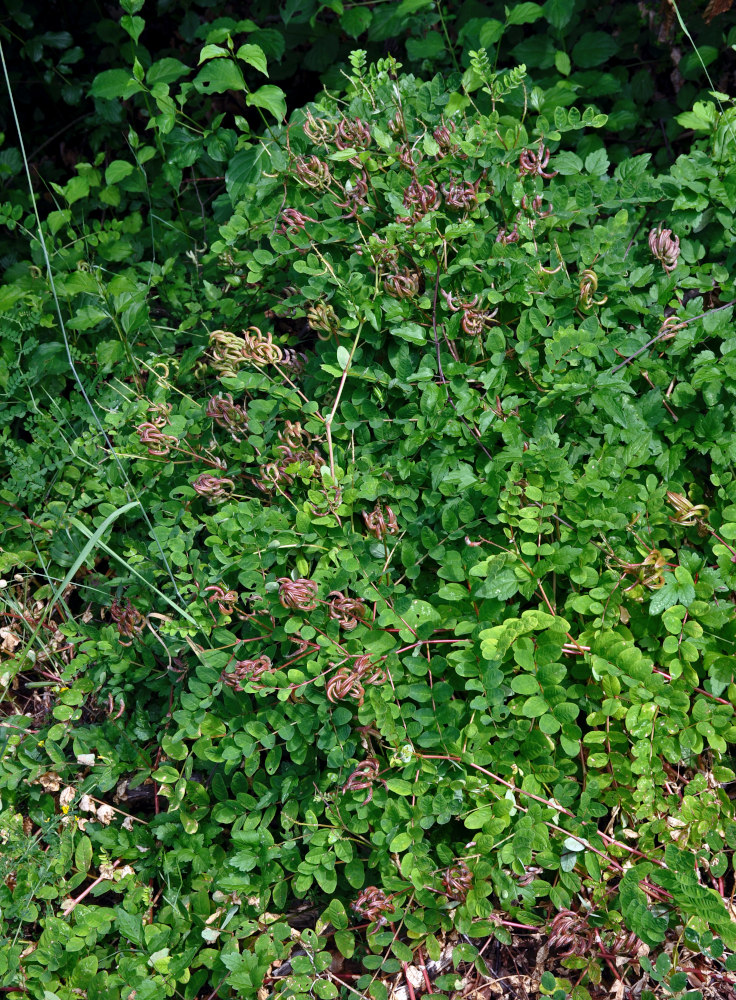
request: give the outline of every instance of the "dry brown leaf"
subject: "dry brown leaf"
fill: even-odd
[[[55,772],[51,771],[39,775],[36,783],[40,783],[46,792],[57,792],[61,787],[61,779]]]
[[[733,0],[710,0],[704,12],[703,17],[706,23],[710,24],[715,17],[730,10],[733,5]]]
[[[2,641],[0,644],[0,651],[10,654],[12,654],[17,646],[21,643],[22,639],[8,627],[2,627],[0,630],[0,638]]]

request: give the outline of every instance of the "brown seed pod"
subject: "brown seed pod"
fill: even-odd
[[[311,611],[315,609],[317,605],[316,596],[319,585],[314,581],[303,578],[292,580],[288,578],[279,578],[279,600],[283,607],[293,610]]]
[[[460,901],[464,901],[473,884],[473,878],[472,874],[464,861],[460,861],[446,870],[443,876],[443,884],[448,895],[452,898]]]
[[[680,253],[680,244],[679,237],[673,236],[671,230],[659,228],[650,231],[648,239],[649,246],[653,256],[662,264],[664,272],[668,274],[676,269]]]
[[[342,628],[348,631],[355,629],[359,623],[365,619],[367,612],[366,606],[361,599],[347,597],[337,590],[328,594],[331,599],[329,609],[329,618],[338,621]]]
[[[351,906],[354,911],[372,923],[386,924],[386,914],[395,912],[395,908],[383,890],[373,886],[367,886],[359,895]]]
[[[265,674],[272,671],[272,662],[268,656],[264,655],[252,660],[236,661],[235,669],[230,671],[224,670],[220,676],[221,681],[238,692],[243,690],[243,685],[250,681],[256,681]]]

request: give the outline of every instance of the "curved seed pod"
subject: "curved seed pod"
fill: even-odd
[[[357,627],[358,623],[365,619],[367,612],[364,602],[358,598],[345,597],[342,592],[334,591],[328,595],[331,599],[329,609],[329,617],[337,622],[347,631],[351,631]]]
[[[662,264],[664,272],[669,274],[676,269],[680,253],[680,242],[678,236],[673,236],[671,229],[663,229],[661,227],[650,231],[648,239],[649,246],[653,256]]]
[[[314,581],[303,578],[292,580],[288,578],[279,578],[279,600],[283,607],[290,609],[307,611],[315,609],[317,605],[316,596],[319,585]]]

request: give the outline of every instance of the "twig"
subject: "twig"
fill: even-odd
[[[225,982],[229,975],[229,971],[227,975],[226,975],[209,995],[205,1000],[214,1000],[219,990]]]
[[[672,327],[662,330],[635,353],[628,357],[618,365],[611,369],[611,374],[615,373],[639,356],[656,343],[665,337],[672,334]],[[725,304],[685,320],[678,324],[678,329],[706,316],[727,309],[736,304],[736,299]]]
[[[408,966],[406,962],[402,962],[402,967],[405,979],[410,1000],[416,1000],[416,998],[413,987],[408,974]]]
[[[104,881],[112,881],[108,875],[101,875],[91,883],[76,899],[68,900],[62,905],[62,911],[64,916],[68,916],[77,905],[98,885]],[[112,868],[116,868],[120,863],[119,859],[112,863]]]
[[[700,687],[695,687],[693,690],[697,693],[701,694],[704,696],[721,704],[731,706],[732,703],[711,693]],[[668,673],[658,668],[653,667],[653,672],[663,676],[671,682],[674,678]]]
[[[325,426],[329,452],[330,472],[334,484],[336,481],[333,446],[332,435],[332,425],[342,394],[349,369],[360,338],[361,327],[360,326],[356,335],[346,364],[343,370],[336,397],[331,412],[325,420]]]
[[[446,385],[448,380],[445,377],[441,362],[440,347],[437,326],[437,301],[439,288],[440,272],[439,260],[435,254],[436,272],[435,286],[433,298],[432,319],[433,334],[434,338],[440,384]],[[449,397],[449,389],[448,391],[448,399]]]
[[[528,797],[545,805],[573,819],[577,819],[575,814],[560,804],[544,798],[517,786],[472,761],[463,760],[456,755],[426,754],[414,754],[418,759],[437,759],[463,763],[477,770],[518,794]],[[616,840],[603,832],[596,830],[597,835],[611,846],[617,847],[653,863],[663,868],[667,867],[664,862]],[[582,836],[548,823],[552,827],[579,841],[608,861],[612,862],[616,867],[621,868],[618,862],[599,851]]]
[[[431,987],[431,983],[424,960],[421,946],[417,949],[416,958],[419,968],[422,973],[426,987],[426,993],[431,995],[435,994]]]

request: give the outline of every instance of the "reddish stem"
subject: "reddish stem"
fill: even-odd
[[[105,876],[101,875],[96,879],[76,898],[68,901],[62,905],[62,912],[65,917],[69,915],[74,908],[99,884],[104,881],[111,881]],[[116,868],[120,863],[119,859],[112,863],[112,868]]]
[[[416,1000],[416,998],[413,987],[408,974],[408,967],[406,962],[402,962],[402,967],[404,974],[405,979],[410,1000]]]
[[[727,700],[714,695],[704,689],[696,686],[693,690],[698,693],[703,695],[712,700],[725,705],[731,706],[731,703]],[[673,679],[669,673],[658,668],[654,667],[653,672],[664,676],[667,680],[672,681]]]
[[[417,963],[423,976],[426,987],[426,993],[434,996],[434,992],[432,989],[431,984],[424,960],[421,945],[417,950],[416,957]]]

